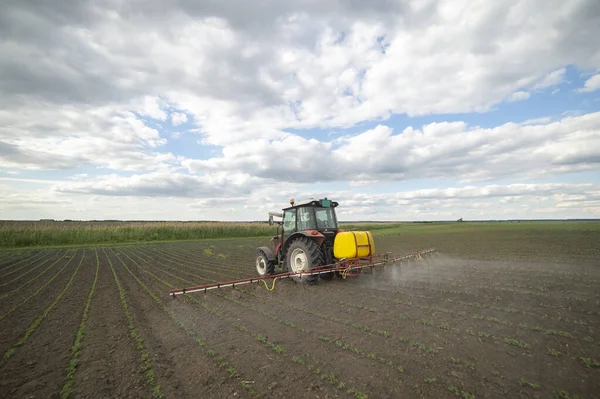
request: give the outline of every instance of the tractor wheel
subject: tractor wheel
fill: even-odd
[[[322,252],[318,245],[312,240],[305,237],[301,237],[291,243],[287,250],[286,263],[287,270],[291,272],[309,271],[320,265],[322,265],[324,261],[324,257]],[[293,276],[294,281],[299,282],[313,283],[317,281],[319,275],[303,275],[301,276]]]
[[[259,253],[256,259],[256,269],[259,276],[269,275],[274,274],[275,265],[273,261],[269,261],[267,257],[263,251],[259,251]]]

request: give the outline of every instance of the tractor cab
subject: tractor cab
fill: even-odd
[[[299,264],[325,264],[333,262],[333,247],[335,236],[339,229],[335,209],[339,204],[326,198],[316,200],[312,199],[297,203],[291,198],[289,207],[282,209],[283,213],[275,212],[269,212],[269,225],[277,224],[277,234],[272,238],[270,247],[260,247],[256,265],[259,275],[273,274],[276,265],[283,270],[296,270],[302,266],[295,267],[294,261]],[[295,259],[290,259],[289,253],[295,250]],[[295,247],[303,244],[304,251]],[[283,219],[275,222],[274,217]],[[305,256],[298,256],[301,251]],[[303,258],[307,257],[315,259]]]
[[[317,274],[302,274],[321,267],[334,264],[338,259],[372,255],[374,251],[372,236],[367,232],[345,232],[339,228],[335,210],[339,203],[326,198],[316,200],[314,199],[297,203],[292,199],[289,207],[283,209],[283,213],[275,212],[269,212],[269,225],[277,224],[277,234],[272,238],[270,247],[259,247],[256,262],[257,273],[261,276],[274,274],[276,267],[292,273],[299,273],[292,278],[297,281],[312,282],[319,278],[324,279],[332,279],[335,272],[325,272],[321,271]],[[282,221],[274,222],[274,217],[282,218]]]
[[[296,204],[293,199],[289,202],[293,206],[283,209],[283,219],[282,226],[284,235],[289,235],[295,232],[300,231],[314,230],[321,232],[336,231],[338,228],[335,207],[339,204],[325,198],[321,200],[310,200]]]

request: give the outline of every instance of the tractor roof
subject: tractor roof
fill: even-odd
[[[325,198],[321,199],[310,199],[297,202],[294,202],[294,204],[282,209],[285,210],[304,206],[329,207],[334,208],[338,206],[338,202],[333,201],[326,199],[328,198]],[[331,204],[328,206],[324,206],[323,201],[327,201]]]

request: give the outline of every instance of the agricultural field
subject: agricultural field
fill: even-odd
[[[169,289],[254,276],[255,247],[266,244],[268,237],[6,249],[0,251],[0,397],[146,397],[401,398],[599,398],[600,387],[600,223],[536,223],[456,223],[437,225],[399,225],[374,231],[377,251],[401,254],[431,247],[439,249],[436,256],[361,273],[358,277],[338,278],[313,285],[295,284],[289,279],[172,298]]]

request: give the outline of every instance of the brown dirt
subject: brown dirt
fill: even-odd
[[[172,299],[167,294],[170,287],[253,275],[254,248],[265,241],[261,239],[152,244],[106,249],[125,291],[135,324],[149,353],[156,380],[166,397],[354,397],[388,398],[405,397],[469,397],[468,392],[479,398],[543,398],[561,390],[592,399],[600,390],[599,368],[587,367],[583,359],[600,360],[599,257],[589,250],[565,249],[574,242],[547,234],[561,248],[547,249],[541,238],[528,236],[524,245],[512,235],[486,240],[478,236],[465,243],[463,236],[438,238],[438,245],[452,249],[429,261],[387,267],[383,271],[306,286],[278,280],[272,293],[260,285]],[[108,260],[100,250],[100,273],[75,376],[74,397],[151,397],[151,388],[142,372],[140,353],[131,337]],[[60,391],[95,269],[94,249],[86,249],[88,255],[68,293],[14,356],[0,363],[0,397],[56,397]],[[40,315],[66,284],[84,250],[79,248],[76,259],[38,297],[1,322],[0,347],[3,353],[14,344],[35,318]],[[58,269],[59,265],[19,293],[0,302],[0,310],[8,309],[43,285]],[[380,251],[423,247],[422,242],[386,237],[377,240]],[[19,261],[16,254],[0,261],[0,271]],[[559,249],[565,256],[550,256]],[[22,250],[22,257],[34,254]]]

